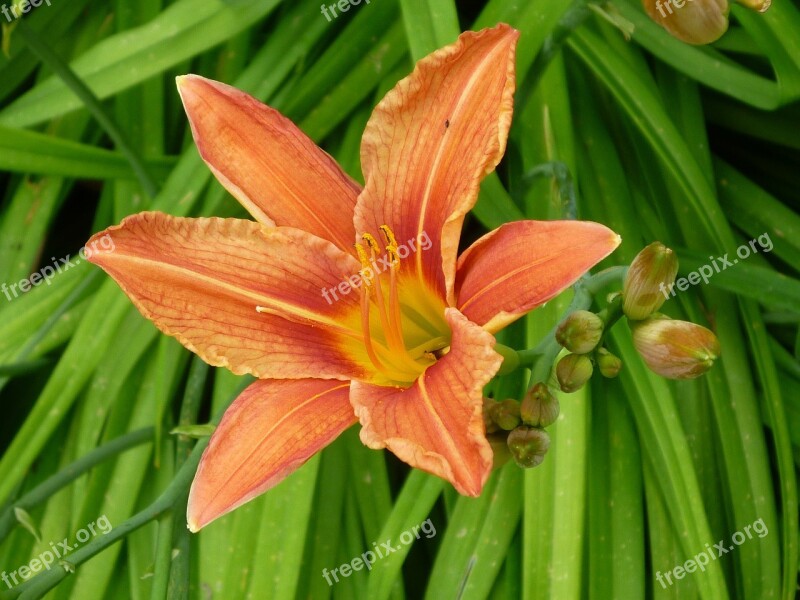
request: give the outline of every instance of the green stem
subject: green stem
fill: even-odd
[[[169,581],[170,570],[169,566],[172,560],[173,537],[174,515],[171,511],[170,513],[163,514],[159,520],[157,538],[155,564],[150,596],[151,600],[162,600],[168,597],[167,593]]]
[[[80,565],[131,533],[174,507],[176,503],[186,492],[194,476],[202,454],[209,440],[202,440],[197,443],[189,457],[166,489],[156,501],[123,523],[115,527],[105,535],[96,537],[90,542],[68,556],[68,562],[75,566]],[[35,600],[40,598],[57,585],[69,574],[65,568],[54,568],[39,574],[15,589],[19,600]]]
[[[7,507],[0,518],[0,541],[4,540],[15,524],[14,508],[30,509],[45,501],[58,491],[95,466],[124,451],[142,444],[153,439],[154,427],[147,427],[129,433],[113,440],[97,448],[59,471]]]
[[[96,537],[85,546],[69,555],[69,563],[75,568],[132,532],[170,510],[174,509],[179,502],[184,506],[188,491],[203,453],[209,441],[209,437],[199,441],[166,489],[152,504],[113,529],[101,537]],[[42,572],[10,592],[12,598],[19,598],[19,600],[38,600],[62,581],[68,574],[67,569],[61,568]],[[213,419],[212,423],[218,423],[224,411],[252,380],[246,377],[238,387],[235,393]],[[170,534],[169,539],[173,539]]]
[[[183,518],[173,518],[172,541],[170,555],[171,560],[166,564],[162,564],[161,568],[167,568],[169,572],[167,597],[176,600],[188,598],[189,590],[191,548],[190,533]],[[194,357],[190,368],[179,418],[179,426],[185,426],[196,423],[201,404],[210,366],[199,357]],[[193,440],[189,436],[179,435],[176,446],[176,465],[180,466],[190,456]],[[174,508],[174,514],[186,515],[189,491],[185,490],[177,499]]]
[[[194,357],[193,361],[190,367],[179,419],[179,426],[187,426],[196,423],[203,396],[203,393],[210,368],[208,364],[198,357]],[[186,435],[178,435],[176,454],[178,467],[188,457],[191,451],[193,441],[191,437]]]
[[[126,157],[146,194],[151,198],[155,197],[159,188],[149,173],[142,159],[128,142],[113,120],[103,108],[100,102],[91,90],[53,50],[25,23],[23,19],[18,19],[17,24],[17,31],[32,52],[56,74],[80,99],[106,132],[119,150]]]
[[[536,347],[516,351],[504,345],[496,344],[495,350],[504,356],[504,362],[498,374],[503,375],[520,367],[532,367],[533,372],[532,383],[546,380],[548,365],[552,365],[561,348],[555,339],[556,328],[561,321],[574,311],[590,309],[595,295],[612,283],[617,283],[621,286],[627,271],[627,266],[618,266],[606,269],[594,275],[585,277],[574,285],[574,296],[569,306],[557,323],[542,339]]]
[[[555,334],[558,324],[571,313],[578,310],[587,310],[591,307],[595,295],[601,291],[608,285],[612,283],[617,283],[621,286],[627,271],[627,266],[619,266],[606,269],[594,275],[585,277],[574,286],[574,296],[571,303],[558,322],[542,340],[536,348],[524,352],[539,356],[531,372],[530,387],[539,382],[547,382],[553,363],[561,350],[561,347],[555,339]]]

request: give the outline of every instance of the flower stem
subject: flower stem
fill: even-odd
[[[553,363],[561,350],[561,347],[555,339],[555,333],[559,323],[571,313],[578,310],[589,310],[594,300],[594,296],[602,291],[607,285],[618,282],[621,286],[628,268],[623,265],[606,269],[594,275],[585,277],[575,284],[573,299],[559,321],[542,339],[535,348],[523,350],[517,352],[521,365],[532,365],[531,386],[541,381],[546,383]]]
[[[198,441],[189,457],[166,489],[156,501],[123,523],[113,528],[106,534],[94,538],[87,544],[68,556],[68,562],[75,566],[80,565],[137,529],[169,510],[184,496],[194,476],[202,454],[208,443],[206,439]],[[69,574],[65,568],[54,568],[39,574],[14,590],[18,595],[19,600],[31,600],[38,599],[61,582]]]
[[[28,510],[45,501],[59,490],[64,487],[95,466],[116,455],[153,439],[154,427],[146,427],[119,437],[97,448],[59,471],[7,507],[0,516],[0,541],[3,541],[15,524],[14,508],[20,508]]]

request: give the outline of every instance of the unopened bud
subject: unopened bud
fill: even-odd
[[[491,447],[493,454],[493,463],[492,468],[496,469],[506,464],[512,456],[511,452],[508,446],[508,432],[500,431],[500,432],[487,435],[487,439]]]
[[[592,375],[593,367],[591,359],[585,355],[572,354],[568,354],[559,361],[556,367],[556,375],[562,391],[569,393],[574,392],[582,388]]]
[[[584,354],[592,351],[598,344],[603,334],[604,322],[597,314],[584,310],[580,310],[572,313],[559,324],[555,335],[557,342],[571,352],[578,354]]]
[[[632,325],[634,345],[650,369],[661,376],[672,379],[690,379],[702,375],[712,367],[720,352],[719,342],[715,334],[706,328],[690,322],[670,319],[658,316]]]
[[[724,34],[728,27],[728,0],[643,0],[643,4],[649,16],[656,22],[667,30],[674,37],[689,44],[708,44],[717,40]]]
[[[599,371],[605,378],[616,378],[622,367],[622,363],[621,359],[614,355],[604,348],[599,348],[596,354],[596,360]]]
[[[737,3],[750,9],[762,13],[767,11],[771,5],[771,0],[736,0]]]
[[[546,431],[542,429],[524,426],[520,426],[513,430],[508,436],[507,445],[515,461],[520,467],[527,468],[531,468],[541,464],[549,448],[550,438]]]
[[[555,422],[559,415],[560,411],[559,403],[556,397],[551,392],[545,383],[539,382],[527,393],[520,406],[520,417],[525,424],[535,427],[546,427]]]
[[[628,318],[634,320],[640,320],[649,316],[660,308],[667,298],[671,287],[674,283],[678,268],[678,261],[674,252],[659,242],[654,242],[643,249],[634,259],[629,268],[624,282],[623,299],[623,311]]]
[[[518,402],[512,399],[508,399],[500,402],[495,402],[491,408],[491,416],[493,421],[503,430],[510,431],[519,425],[520,421],[520,406]]]

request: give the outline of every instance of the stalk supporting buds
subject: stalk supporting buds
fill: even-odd
[[[629,319],[636,320],[645,319],[659,309],[666,299],[663,290],[674,284],[678,269],[678,261],[674,252],[659,242],[653,242],[642,250],[634,259],[629,268],[624,282],[623,297],[623,312]]]
[[[555,335],[557,342],[571,352],[578,354],[585,354],[591,352],[597,345],[602,337],[604,328],[604,322],[597,314],[584,310],[579,310],[570,314],[558,327]]]
[[[706,328],[693,323],[657,316],[650,319],[632,324],[634,345],[650,369],[661,376],[672,379],[689,379],[698,377],[708,371],[713,365],[720,352],[719,342],[715,334]]]
[[[572,393],[582,388],[591,377],[593,372],[593,365],[591,360],[587,355],[572,354],[568,354],[559,361],[556,367],[556,374],[561,390],[567,393]]]
[[[508,448],[515,461],[520,467],[527,468],[531,468],[541,464],[549,448],[550,438],[548,434],[542,429],[525,426],[521,426],[514,429],[509,435],[507,441]]]
[[[545,383],[539,382],[527,393],[520,406],[520,416],[523,422],[527,425],[535,427],[546,427],[555,422],[559,415],[560,411],[560,406],[556,397],[549,389]]]

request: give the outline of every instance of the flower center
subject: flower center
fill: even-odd
[[[430,366],[435,363],[441,350],[449,345],[449,331],[442,319],[425,318],[432,313],[431,306],[426,306],[426,290],[403,289],[402,300],[399,282],[401,262],[397,241],[393,232],[386,224],[379,228],[385,241],[384,251],[388,258],[378,262],[378,257],[383,254],[375,237],[368,233],[362,234],[362,243],[354,244],[363,268],[360,272],[363,284],[360,289],[362,335],[366,352],[372,365],[389,380],[400,385],[411,384]],[[373,318],[376,311],[378,319]]]

